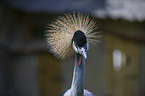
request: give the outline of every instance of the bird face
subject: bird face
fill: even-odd
[[[89,46],[87,42],[83,47],[80,47],[77,45],[76,44],[73,40],[73,48],[75,52],[85,57],[85,59],[87,59],[87,55],[88,47]]]
[[[87,43],[86,37],[84,33],[81,31],[79,30],[75,32],[73,38],[73,48],[75,52],[85,57],[86,60],[87,58],[87,53],[89,46],[88,41]]]

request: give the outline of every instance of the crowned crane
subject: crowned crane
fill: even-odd
[[[69,14],[64,14],[64,16],[61,16],[49,26],[47,32],[47,39],[49,46],[50,51],[57,57],[61,59],[65,59],[71,56],[75,53],[75,57],[74,68],[73,77],[72,81],[71,88],[63,93],[61,96],[96,96],[89,91],[85,89],[84,88],[85,70],[85,59],[87,59],[87,52],[89,48],[89,45],[94,45],[99,41],[95,38],[99,37],[98,32],[93,32],[97,27],[95,22],[93,20],[89,19],[89,16],[78,13],[76,15],[75,11],[73,14],[67,13]]]

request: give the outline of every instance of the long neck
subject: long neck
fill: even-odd
[[[73,78],[71,87],[71,91],[70,96],[84,96],[84,86],[85,72],[85,58],[82,56],[78,54],[76,54],[75,57],[75,62],[74,67]],[[80,62],[80,66],[78,63]],[[81,62],[79,61],[81,60]]]

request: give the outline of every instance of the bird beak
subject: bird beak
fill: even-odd
[[[86,60],[87,58],[87,53],[84,53],[83,55]]]

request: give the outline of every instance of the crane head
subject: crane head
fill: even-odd
[[[46,37],[48,43],[48,47],[51,53],[53,53],[57,58],[62,59],[62,60],[73,56],[74,52],[78,54],[79,54],[84,57],[87,58],[87,52],[90,44],[91,45],[96,45],[97,42],[100,42],[96,39],[99,38],[98,32],[93,31],[98,28],[95,21],[92,19],[90,19],[88,15],[84,14],[76,13],[75,12],[72,14],[68,13],[63,15],[64,16],[59,16],[58,19],[57,19],[48,26],[48,29],[46,35],[47,39]],[[74,48],[74,51],[73,50]]]
[[[85,59],[87,59],[87,53],[89,46],[88,41],[87,43],[87,39],[84,33],[80,30],[79,30],[75,32],[73,38],[73,48],[75,52],[83,56],[84,56]]]

